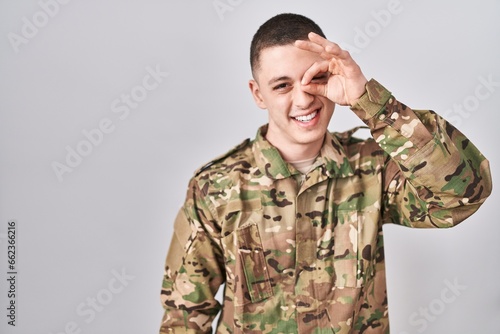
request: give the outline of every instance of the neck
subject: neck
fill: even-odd
[[[277,148],[280,154],[285,161],[301,161],[314,158],[318,155],[321,148],[323,144],[323,140],[312,142],[314,143],[302,144],[298,143],[294,144],[290,144],[288,143],[279,145],[281,142],[266,138],[271,144]]]

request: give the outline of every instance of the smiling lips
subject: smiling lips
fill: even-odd
[[[316,110],[311,113],[310,114],[301,116],[293,117],[292,118],[298,121],[305,123],[309,122],[314,119],[317,115],[318,114],[318,110]]]

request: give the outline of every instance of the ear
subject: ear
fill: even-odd
[[[249,87],[255,102],[258,107],[262,109],[267,109],[267,107],[265,103],[264,102],[258,83],[253,79],[249,80]]]

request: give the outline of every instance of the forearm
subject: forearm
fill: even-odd
[[[414,111],[396,100],[388,91],[372,79],[367,85],[367,93],[351,108],[370,128],[375,140],[391,159],[386,167],[384,183],[387,210],[392,210],[393,217],[397,210],[401,212],[400,222],[406,225],[447,227],[455,225],[473,213],[491,192],[491,177],[488,161],[464,135],[432,111]]]
[[[162,322],[160,333],[168,333],[175,329],[174,333],[210,333],[213,320],[221,308],[219,302],[215,299],[215,295],[221,283],[222,279],[219,269],[215,265],[218,261],[210,250],[195,241],[189,250],[189,254],[177,254],[177,256],[184,258],[184,262],[179,269],[175,271],[172,275],[166,274],[164,278],[162,289],[161,298],[165,313]],[[195,252],[200,255],[194,255]]]
[[[208,224],[207,213],[196,205],[191,192],[188,192],[188,199],[176,219],[174,227],[174,233],[167,258],[161,296],[162,302],[165,312],[161,327],[160,333],[210,333],[213,320],[221,308],[220,303],[214,297],[224,280],[223,262],[220,248],[214,243],[213,236],[208,233],[205,225]]]

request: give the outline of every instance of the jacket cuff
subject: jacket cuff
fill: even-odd
[[[366,90],[365,92],[351,108],[363,121],[367,121],[372,118],[376,116],[383,111],[384,107],[391,98],[392,94],[388,90],[375,80],[372,79],[365,84]]]

